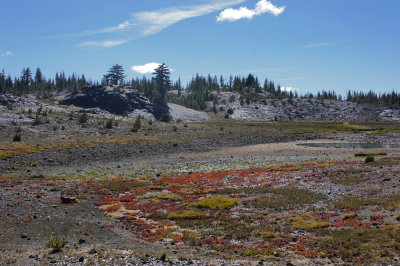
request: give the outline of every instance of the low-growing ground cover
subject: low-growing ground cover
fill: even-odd
[[[205,172],[188,171],[183,173],[171,172],[155,172],[137,173],[130,176],[119,176],[109,179],[94,177],[71,179],[43,176],[0,177],[0,186],[3,202],[0,207],[1,213],[7,214],[7,223],[35,224],[36,218],[27,214],[35,211],[37,201],[61,208],[61,194],[77,198],[75,203],[69,203],[70,211],[83,205],[90,206],[87,212],[100,211],[105,215],[100,222],[104,228],[121,228],[132,234],[136,241],[158,246],[157,252],[188,249],[200,256],[232,260],[261,260],[285,261],[294,257],[336,263],[344,262],[359,263],[393,262],[399,259],[400,244],[400,185],[399,181],[400,159],[394,155],[379,158],[373,163],[366,164],[363,160],[333,160],[326,162],[312,161],[255,168],[220,170]],[[67,242],[70,234],[82,236],[95,234],[92,228],[77,225],[64,232]],[[43,240],[44,246],[55,226],[41,235],[48,234]],[[63,245],[57,245],[60,250],[68,248]],[[55,231],[58,237],[65,237]],[[44,216],[38,213],[34,216]]]

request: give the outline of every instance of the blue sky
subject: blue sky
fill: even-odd
[[[23,67],[34,69],[39,66],[47,77],[53,78],[56,72],[63,70],[68,74],[75,72],[98,81],[111,65],[118,63],[123,66],[129,78],[141,77],[151,63],[165,63],[173,69],[172,78],[176,79],[179,74],[185,82],[197,73],[228,76],[233,75],[247,75],[250,71],[264,81],[266,76],[285,87],[296,88],[300,93],[334,89],[339,93],[344,93],[348,90],[374,90],[380,92],[400,89],[400,1],[396,0],[197,0],[190,1],[178,0],[95,0],[0,0],[0,68],[13,76],[19,76]]]

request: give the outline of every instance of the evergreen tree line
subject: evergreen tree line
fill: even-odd
[[[246,77],[236,76],[230,76],[227,78],[208,75],[208,76],[197,75],[190,80],[186,86],[182,85],[180,78],[175,82],[170,81],[170,71],[167,66],[163,63],[156,69],[152,78],[143,77],[129,80],[126,80],[123,68],[119,65],[112,66],[101,82],[104,85],[112,85],[129,86],[140,91],[152,100],[166,100],[180,104],[193,109],[205,110],[207,101],[214,101],[214,107],[217,102],[216,92],[225,91],[235,92],[239,93],[241,103],[249,103],[260,99],[259,93],[266,92],[268,98],[284,99],[285,98],[291,99],[296,98],[344,100],[342,96],[335,93],[335,91],[322,91],[315,94],[310,93],[300,96],[295,92],[282,90],[281,86],[276,84],[271,80],[266,78],[262,86],[257,77],[250,73]],[[20,96],[33,93],[40,97],[47,98],[56,92],[78,93],[82,87],[100,84],[86,79],[84,75],[79,76],[74,74],[67,77],[64,72],[56,73],[55,79],[46,79],[39,68],[36,69],[35,75],[33,75],[29,67],[22,69],[21,76],[12,78],[10,75],[6,76],[4,70],[0,74],[0,94],[9,93]],[[367,103],[377,105],[385,105],[396,108],[400,107],[400,93],[395,92],[378,94],[374,92],[370,91],[366,93],[362,92],[349,91],[345,100],[358,103]],[[178,91],[174,94],[167,94],[171,90]]]
[[[28,94],[36,94],[38,97],[47,98],[51,97],[54,92],[59,92],[63,91],[71,93],[77,93],[82,87],[95,84],[91,80],[87,80],[84,75],[78,76],[75,73],[67,77],[64,72],[56,73],[55,79],[47,79],[42,73],[41,69],[37,68],[35,73],[33,76],[29,67],[22,69],[21,76],[12,78],[10,75],[6,76],[4,70],[0,73],[0,94],[4,94],[9,93],[14,95],[21,96]]]

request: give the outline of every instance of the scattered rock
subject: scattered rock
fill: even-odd
[[[64,204],[77,203],[77,201],[76,197],[64,195],[61,195],[61,202]]]

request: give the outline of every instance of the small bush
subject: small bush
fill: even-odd
[[[35,119],[33,123],[34,127],[36,125],[39,125],[43,123],[43,122],[39,114],[36,114]]]
[[[258,235],[259,235],[263,238],[276,238],[276,234],[272,232],[259,232]]]
[[[136,133],[137,132],[140,130],[141,126],[141,122],[140,117],[137,117],[131,130],[131,131]]]
[[[105,126],[105,128],[110,129],[113,127],[113,118],[112,120],[111,118],[107,120]]]
[[[172,121],[172,118],[170,114],[164,114],[160,119],[161,123],[162,122],[168,123]]]
[[[232,115],[234,111],[233,110],[232,108],[228,108],[227,113],[230,115]]]
[[[375,162],[373,161],[375,161],[375,157],[372,155],[367,155],[365,159],[365,163]]]
[[[78,120],[78,122],[82,124],[87,123],[88,119],[88,116],[86,112],[82,113],[84,114],[79,115]]]
[[[65,238],[59,236],[57,237],[49,236],[49,240],[46,244],[46,247],[54,249],[53,250],[53,252],[57,252],[61,250],[67,243],[67,240],[66,242]]]
[[[21,140],[21,133],[20,132],[16,132],[14,136],[13,137],[13,141],[16,142],[20,142]]]
[[[224,117],[225,119],[229,119],[229,114],[225,114]]]
[[[165,252],[160,255],[160,259],[161,261],[165,261],[167,256]]]

